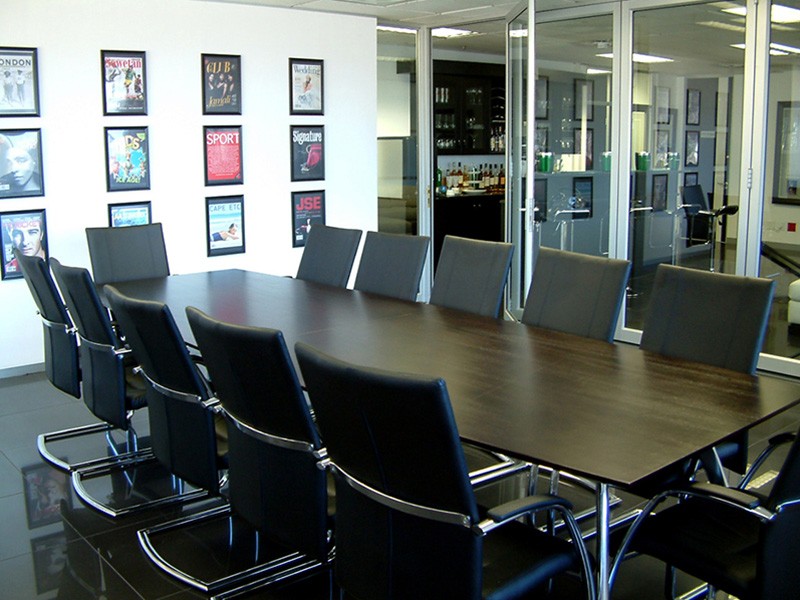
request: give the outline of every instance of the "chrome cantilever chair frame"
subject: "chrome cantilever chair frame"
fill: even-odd
[[[335,553],[332,543],[328,556],[328,562],[324,563],[298,552],[287,554],[225,577],[214,580],[206,580],[191,574],[176,567],[159,553],[153,542],[153,537],[189,525],[233,515],[232,508],[229,504],[190,516],[139,530],[137,534],[140,546],[150,560],[166,573],[190,586],[213,595],[215,599],[232,598],[258,588],[325,568],[333,558]],[[215,409],[223,415],[228,423],[243,433],[261,442],[287,450],[309,454],[317,461],[318,468],[326,469],[327,455],[324,448],[318,451],[305,441],[279,437],[256,429],[239,420],[224,409],[218,399],[214,398]],[[254,536],[259,537],[258,531],[254,531]]]

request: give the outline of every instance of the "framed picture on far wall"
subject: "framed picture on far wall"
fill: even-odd
[[[651,204],[654,211],[665,211],[667,207],[668,174],[654,174],[652,177],[652,202]]]
[[[686,94],[686,125],[700,126],[700,106],[701,94],[700,90],[694,89],[687,89]]]
[[[44,188],[42,162],[41,130],[37,129],[8,129],[0,131],[0,199],[6,198],[44,196]]]
[[[146,65],[145,52],[101,50],[101,55],[103,86],[104,115],[147,115]]]
[[[323,180],[325,176],[324,143],[324,126],[320,125],[313,126],[291,126],[291,181]]]
[[[569,200],[569,208],[575,211],[572,215],[572,220],[592,218],[593,204],[593,177],[575,177],[572,182],[573,184],[572,196]]]
[[[117,128],[105,127],[106,146],[107,188],[108,192],[132,190],[150,189],[149,156],[149,136],[147,127],[131,128]]]
[[[289,59],[290,115],[324,115],[324,79],[323,75],[324,61],[320,60],[293,58]]]
[[[3,82],[0,98],[0,117],[9,116],[39,116],[38,58],[37,60],[37,48],[22,48],[0,47],[0,76]]]
[[[322,189],[317,191],[292,192],[293,247],[304,247],[309,232],[314,225],[325,225],[325,193]]]
[[[23,276],[14,253],[15,247],[26,256],[35,256],[46,260],[48,256],[47,234],[45,213],[45,209],[35,209],[0,213],[0,230],[2,238],[2,280],[9,279],[22,278]]]
[[[110,227],[121,227],[143,225],[151,224],[151,201],[138,202],[108,204],[108,221]]]
[[[242,126],[219,127],[215,126],[204,126],[204,140],[205,186],[239,184],[243,183],[242,132]]]
[[[684,187],[692,186],[697,185],[699,181],[697,172],[686,172],[684,175]]]
[[[206,198],[207,252],[208,257],[232,254],[245,253],[245,245],[244,199],[242,195],[234,196],[212,197]]]
[[[236,55],[201,54],[203,85],[203,114],[242,114],[242,101],[241,88],[242,84],[241,71],[241,57]]]
[[[685,166],[692,166],[697,167],[699,164],[699,149],[700,131],[685,131]]]

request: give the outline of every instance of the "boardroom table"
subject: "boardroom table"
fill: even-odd
[[[633,345],[608,343],[426,304],[403,301],[287,278],[239,270],[225,270],[114,284],[123,294],[167,303],[187,343],[194,341],[183,309],[192,305],[220,320],[238,324],[281,329],[291,351],[300,340],[343,360],[366,366],[444,378],[461,438],[465,441],[524,460],[577,474],[596,482],[598,596],[602,600],[609,598],[609,499],[611,487],[628,488],[775,415],[800,402],[800,381],[764,374],[754,376],[645,352]]]

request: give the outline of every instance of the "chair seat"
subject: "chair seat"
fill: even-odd
[[[631,548],[655,557],[721,589],[740,598],[753,597],[756,575],[758,533],[760,520],[749,513],[714,502],[713,511],[708,510],[709,501],[692,499],[670,507],[645,520],[633,541]]]
[[[529,526],[517,523],[511,523],[484,538],[483,570],[483,598],[490,600],[504,600],[510,598],[517,598],[525,590],[540,586],[556,575],[570,569],[580,569],[580,562],[573,546],[563,539],[549,535]]]

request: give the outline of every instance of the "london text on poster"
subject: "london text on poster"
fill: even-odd
[[[37,210],[19,211],[0,213],[0,230],[2,238],[2,279],[22,278],[23,276],[14,253],[15,248],[24,255],[47,259],[47,242],[45,218],[45,212],[42,208]]]
[[[243,196],[231,196],[206,198],[207,246],[207,256],[213,256],[241,253],[245,253],[244,206]]]
[[[143,115],[147,113],[146,70],[144,52],[105,51],[101,51],[104,101],[104,115],[127,115],[138,114]]]
[[[323,180],[325,176],[324,145],[324,126],[291,126],[291,181]]]
[[[0,87],[0,116],[39,116],[39,102],[37,52],[36,48],[14,48],[0,47],[0,76],[2,80],[2,87]]]
[[[242,126],[224,127],[205,126],[204,131],[205,157],[205,185],[243,184],[242,153]]]
[[[241,57],[236,55],[218,55],[202,54],[203,95],[203,114],[241,114],[242,110],[241,83]]]
[[[147,127],[142,128],[106,128],[107,187],[108,191],[115,191],[145,189],[150,189],[149,162],[149,149]]]
[[[0,198],[39,196],[44,195],[41,141],[41,132],[38,128],[34,130],[0,130]]]
[[[322,115],[324,111],[323,74],[323,61],[290,58],[290,114]]]
[[[325,192],[321,190],[316,191],[298,192],[292,192],[292,203],[293,225],[294,229],[293,238],[293,247],[304,247],[309,232],[314,225],[325,225]]]

